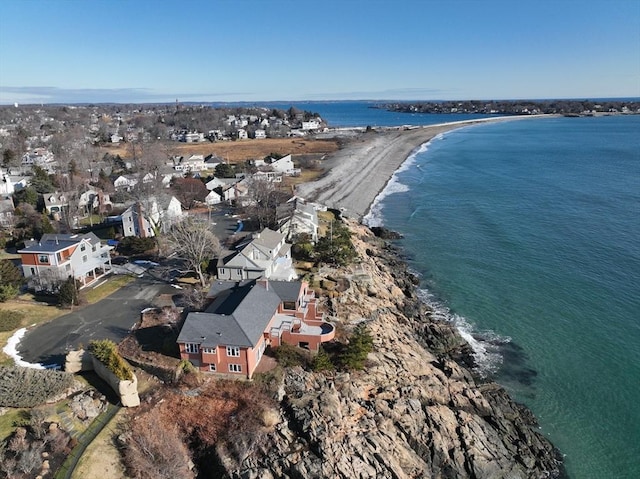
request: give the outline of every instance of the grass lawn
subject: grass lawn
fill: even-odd
[[[117,479],[125,477],[125,472],[120,460],[120,455],[113,442],[113,438],[118,432],[118,424],[125,412],[124,409],[117,413],[115,417],[107,424],[86,449],[74,471],[71,479]]]
[[[7,437],[16,429],[15,424],[23,422],[29,410],[21,408],[9,408],[4,414],[0,415],[0,441],[4,440]]]

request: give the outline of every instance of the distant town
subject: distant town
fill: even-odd
[[[617,101],[613,100],[601,101],[579,100],[552,100],[544,101],[536,100],[490,101],[479,101],[410,102],[384,103],[376,106],[375,108],[407,113],[466,114],[524,115],[551,114],[590,116],[596,114],[636,114],[640,113],[640,101]]]

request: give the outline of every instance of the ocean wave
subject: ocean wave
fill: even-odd
[[[410,188],[398,179],[398,174],[407,171],[416,164],[418,155],[427,151],[432,142],[443,139],[446,133],[440,133],[427,142],[422,144],[412,152],[394,173],[383,189],[374,200],[367,213],[363,218],[362,223],[370,227],[383,226],[383,200],[392,194],[408,192]]]
[[[452,312],[447,306],[437,299],[427,289],[418,289],[418,297],[432,309],[432,318],[438,321],[445,321],[454,324],[462,338],[471,346],[476,364],[476,372],[483,377],[490,377],[495,375],[500,368],[503,362],[503,356],[500,350],[503,345],[511,342],[511,338],[499,335],[493,331],[485,330],[479,330],[468,320],[462,316]]]

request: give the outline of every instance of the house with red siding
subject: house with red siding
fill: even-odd
[[[272,281],[261,279],[241,282],[218,281],[212,287],[208,295],[213,300],[205,311],[189,313],[177,339],[181,358],[189,361],[200,370],[214,373],[251,378],[262,357],[267,346],[277,347],[284,343],[317,352],[321,343],[335,339],[335,326],[323,320],[323,315],[317,309],[315,294],[305,282]]]
[[[23,274],[29,281],[30,287],[39,290],[50,290],[55,289],[55,285],[69,277],[74,277],[83,287],[92,283],[109,272],[112,268],[110,256],[110,251],[114,248],[101,243],[100,239],[93,233],[85,234],[45,234],[39,241],[31,240],[25,242],[25,248],[18,251],[21,256]]]

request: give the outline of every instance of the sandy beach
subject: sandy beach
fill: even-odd
[[[327,169],[327,173],[315,181],[299,185],[296,194],[310,201],[314,201],[332,208],[341,209],[345,216],[360,220],[366,215],[375,199],[382,191],[394,173],[416,149],[439,134],[474,124],[522,119],[544,117],[540,116],[516,116],[464,121],[420,127],[379,128],[372,131],[357,133],[344,147],[327,157],[323,166]]]

